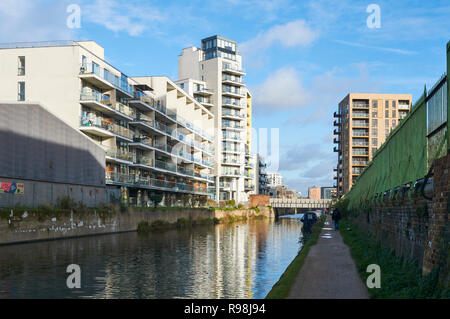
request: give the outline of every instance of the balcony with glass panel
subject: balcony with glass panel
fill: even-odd
[[[244,71],[236,66],[231,65],[233,64],[223,63],[222,68],[222,72],[225,73],[240,76],[245,76],[246,74]]]
[[[108,70],[99,66],[98,64],[92,62],[90,69],[86,66],[82,66],[80,72],[79,77],[83,80],[102,90],[116,90],[122,94],[129,98],[133,98],[133,86],[128,83],[128,79],[122,75],[120,77],[112,73]]]
[[[92,109],[100,112],[104,114],[125,120],[130,121],[132,120],[132,110],[128,107],[118,102],[112,102],[109,96],[101,93],[95,90],[87,90],[83,87],[80,97],[80,104],[87,106]]]
[[[224,108],[222,110],[222,117],[225,118],[229,118],[237,120],[245,119],[245,115],[242,113],[238,111]]]
[[[80,130],[87,133],[101,137],[116,137],[124,140],[128,142],[132,142],[132,135],[131,131],[127,128],[117,124],[111,119],[98,117],[94,118],[88,117],[81,117]]]
[[[368,139],[362,138],[353,138],[352,141],[352,146],[358,146],[365,147],[369,146],[369,142]]]
[[[369,112],[355,111],[353,111],[352,114],[352,118],[369,118]]]
[[[225,84],[239,86],[245,86],[245,84],[242,80],[242,78],[238,76],[234,76],[227,74],[223,74],[222,77],[222,83]]]
[[[107,162],[108,161],[115,162],[120,164],[124,164],[131,165],[133,162],[133,154],[125,150],[115,149],[107,149],[105,150],[106,154],[105,153]]]
[[[236,88],[230,87],[223,87],[222,90],[222,94],[223,96],[227,96],[235,98],[241,98],[245,97],[245,92],[242,90]]]

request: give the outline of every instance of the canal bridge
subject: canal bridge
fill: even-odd
[[[270,204],[275,211],[277,216],[291,214],[295,214],[303,212],[312,210],[325,209],[329,209],[332,203],[332,199],[308,199],[304,198],[300,199],[276,198],[270,198]]]

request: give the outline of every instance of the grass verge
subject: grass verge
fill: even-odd
[[[359,273],[364,283],[370,274],[366,272],[368,265],[373,264],[379,265],[381,270],[381,288],[376,288],[368,289],[371,298],[407,299],[446,298],[450,298],[450,288],[446,287],[440,287],[438,283],[438,269],[423,277],[422,272],[416,261],[411,259],[407,260],[395,255],[394,251],[381,245],[371,236],[366,233],[359,230],[355,224],[348,220],[342,220],[340,227],[340,232],[346,245],[350,248],[351,254],[356,264]],[[352,229],[347,232],[347,228]]]
[[[276,284],[272,288],[266,297],[266,299],[281,299],[286,298],[289,293],[290,289],[296,278],[306,258],[311,247],[317,243],[319,236],[325,220],[324,214],[319,220],[312,228],[311,234],[305,239],[302,247],[298,254],[295,258],[289,265]]]

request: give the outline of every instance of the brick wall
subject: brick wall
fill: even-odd
[[[407,199],[400,201],[396,201],[383,205],[374,205],[369,209],[357,211],[354,215],[354,219],[362,230],[369,232],[380,242],[384,245],[394,249],[397,254],[405,258],[414,258],[422,268],[425,275],[439,265],[441,269],[440,274],[441,281],[448,283],[449,277],[448,272],[449,256],[449,222],[448,218],[450,189],[449,171],[450,167],[450,155],[436,161],[434,171],[434,191],[432,200],[427,200],[423,198]]]
[[[249,197],[250,203],[250,207],[267,206],[271,205],[270,204],[270,196],[268,195],[250,195]]]

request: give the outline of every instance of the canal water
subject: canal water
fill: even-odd
[[[5,246],[0,247],[0,298],[259,298],[264,298],[296,255],[301,247],[301,223],[297,214],[287,218],[281,218],[277,221],[267,220],[253,220],[243,223],[223,224],[207,226],[197,226],[189,229],[157,231],[146,235],[128,233]],[[67,276],[66,269],[69,264],[78,264],[81,269],[81,288],[72,290],[66,287]]]

